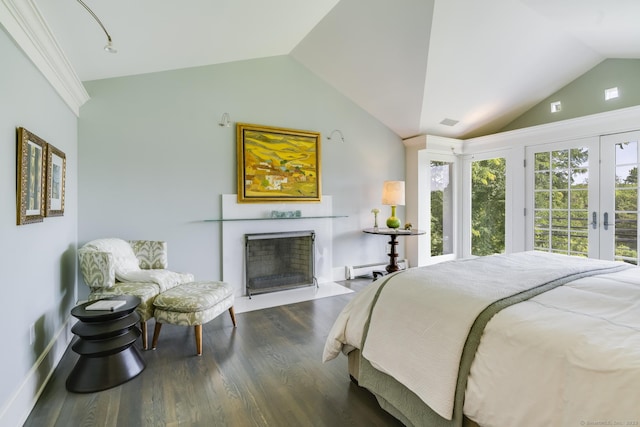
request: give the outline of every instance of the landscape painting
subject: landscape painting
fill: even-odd
[[[44,140],[20,126],[17,130],[17,196],[17,225],[23,225],[38,222],[42,222],[45,214],[44,192],[46,159],[45,155],[47,144]]]
[[[64,215],[65,189],[66,167],[66,157],[65,153],[48,143],[47,152],[47,183],[46,214],[47,217]]]
[[[321,198],[320,146],[320,133],[311,131],[288,129],[238,123],[237,128],[238,178],[238,202],[319,202]]]

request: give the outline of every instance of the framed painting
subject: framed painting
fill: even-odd
[[[287,129],[248,124],[237,123],[238,203],[265,202],[319,202],[321,198],[321,184],[320,133],[311,131]]]
[[[66,154],[50,144],[47,144],[47,157],[46,180],[46,217],[64,216],[65,189],[66,169]]]
[[[17,153],[17,225],[23,225],[43,221],[45,210],[44,186],[45,182],[46,150],[47,143],[37,136],[24,128],[20,127],[18,130]]]

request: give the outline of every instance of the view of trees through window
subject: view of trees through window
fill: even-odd
[[[615,204],[615,259],[638,265],[638,164],[638,141],[616,143]]]
[[[449,162],[437,161],[431,161],[430,166],[431,188],[430,198],[431,216],[431,256],[438,256],[453,253],[453,223],[454,219],[453,204],[453,180],[452,176],[453,168],[453,164]]]
[[[588,184],[589,153],[587,148],[573,148],[564,150],[541,152],[535,153],[534,180],[534,249],[551,252],[582,256],[588,256],[588,229],[589,225]]]
[[[638,168],[640,164],[640,142],[636,140],[615,141],[615,156],[609,150],[605,162],[596,154],[591,165],[589,147],[579,147],[533,151],[533,249],[537,250],[585,257],[589,256],[640,264],[638,230],[640,223],[640,187],[638,183]],[[506,158],[499,158],[471,161],[471,255],[482,256],[505,252],[506,216]],[[431,188],[430,201],[431,227],[431,257],[453,253],[453,230],[454,222],[452,180],[452,163],[441,161],[430,161]],[[600,176],[600,187],[603,180],[610,183],[604,188],[592,188],[591,201],[595,206],[590,205],[589,173]],[[603,144],[600,149],[612,150],[614,144]],[[615,169],[615,187],[609,185],[614,180],[612,169]]]
[[[506,158],[494,158],[472,162],[471,175],[471,254],[479,256],[488,255],[505,252],[505,226],[506,212],[505,208],[506,186]]]
[[[638,190],[637,171],[639,163],[638,158],[638,145],[635,141],[615,144],[615,194],[601,194],[600,201],[606,206],[614,206],[613,211],[603,206],[589,206],[589,152],[587,148],[577,148],[535,153],[534,183],[534,249],[551,252],[582,256],[597,256],[606,259],[612,256],[616,260],[638,264]],[[614,230],[613,236],[605,234],[599,238],[614,239],[614,253],[598,254],[598,248],[594,251],[589,250],[589,233]],[[607,173],[602,179],[610,179]]]

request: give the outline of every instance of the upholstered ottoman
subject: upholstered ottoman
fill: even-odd
[[[237,326],[233,307],[234,299],[233,291],[230,285],[224,282],[208,281],[202,281],[183,284],[163,292],[154,299],[154,315],[156,322],[152,343],[152,349],[156,348],[160,331],[163,323],[188,326],[195,326],[195,331],[197,354],[202,355],[202,325],[213,319],[226,310],[229,311],[233,325]]]

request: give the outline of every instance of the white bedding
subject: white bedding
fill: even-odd
[[[501,311],[487,325],[475,358],[468,381],[464,410],[465,414],[482,426],[529,426],[640,425],[640,270],[633,269],[580,279]]]
[[[622,272],[583,278],[501,311],[487,325],[470,373],[464,409],[466,415],[483,426],[548,425],[568,426],[604,420],[640,421],[640,410],[635,408],[640,400],[640,273],[637,268]],[[342,351],[361,346],[362,334],[372,301],[381,280],[364,290],[349,303],[334,325],[327,340],[323,360],[334,358]],[[406,343],[419,340],[403,337],[403,345],[388,341],[387,348],[399,347],[400,352],[419,361],[421,355]],[[408,364],[407,357],[401,357],[402,363]],[[402,312],[399,306],[390,311]],[[425,367],[424,359],[417,365]],[[595,390],[589,384],[598,385]]]

